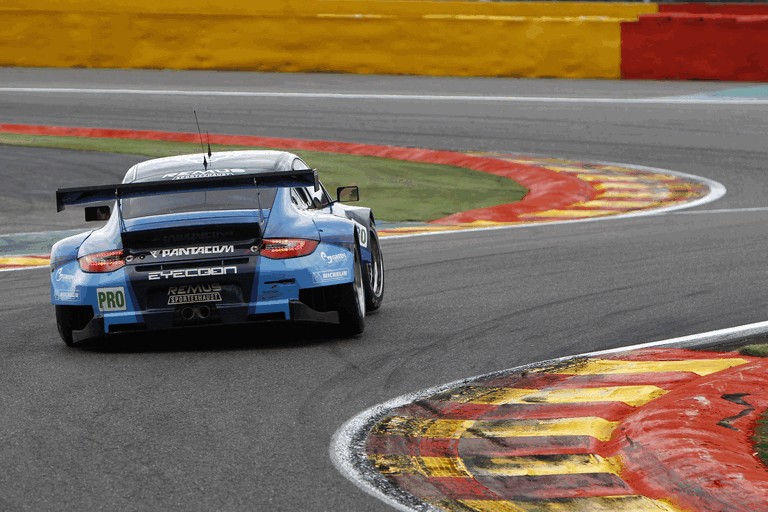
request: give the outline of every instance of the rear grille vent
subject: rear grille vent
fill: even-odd
[[[238,241],[252,241],[260,238],[260,227],[258,223],[248,223],[244,224],[231,224],[178,227],[163,229],[125,232],[121,234],[124,247],[135,249],[145,249],[167,247],[177,247],[192,244],[232,243]]]

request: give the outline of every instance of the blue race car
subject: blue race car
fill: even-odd
[[[58,212],[68,205],[92,204],[84,208],[86,221],[106,221],[101,227],[56,241],[51,250],[51,296],[60,336],[67,345],[116,333],[151,331],[215,324],[244,324],[262,321],[297,321],[335,324],[344,336],[364,332],[366,313],[381,307],[384,289],[384,265],[372,209],[343,203],[359,200],[358,186],[338,187],[334,201],[319,180],[317,172],[296,155],[286,151],[251,150],[208,153],[156,158],[131,166],[121,184],[59,189],[56,194]]]

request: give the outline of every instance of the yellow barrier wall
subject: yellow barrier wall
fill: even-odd
[[[342,14],[364,13],[386,15],[417,15],[440,14],[465,15],[547,17],[564,17],[597,16],[634,19],[641,14],[658,12],[658,6],[652,3],[632,2],[580,2],[532,1],[528,2],[486,1],[448,1],[436,0],[432,1],[416,0],[316,0],[313,7],[320,12]]]
[[[450,76],[482,76],[620,78],[620,21],[657,9],[655,4],[456,2],[329,0],[285,0],[272,2],[196,0],[117,0],[97,5],[91,0],[3,0],[0,9],[4,27],[0,34],[0,66],[183,69],[219,69],[296,72],[313,71]]]

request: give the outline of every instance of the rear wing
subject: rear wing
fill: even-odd
[[[175,180],[143,182],[139,183],[126,183],[86,187],[63,188],[56,191],[57,212],[63,211],[65,206],[108,201],[122,198],[197,190],[220,189],[252,186],[256,187],[271,186],[303,187],[313,186],[315,190],[319,190],[319,183],[316,169],[305,169],[287,172],[253,173],[243,175],[191,178]]]

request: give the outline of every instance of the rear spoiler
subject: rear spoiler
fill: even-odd
[[[305,169],[289,172],[253,173],[244,175],[197,178],[191,178],[180,180],[156,181],[136,183],[127,183],[86,187],[65,188],[56,190],[57,212],[61,212],[68,205],[74,205],[97,202],[104,202],[127,197],[188,191],[193,190],[218,189],[249,186],[289,186],[293,187],[302,186],[313,186],[315,190],[319,190],[319,183],[316,169]]]

